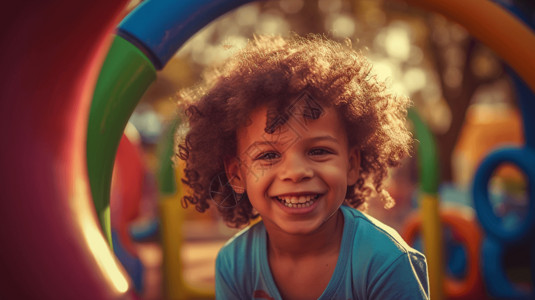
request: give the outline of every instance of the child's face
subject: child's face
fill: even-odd
[[[360,161],[359,153],[356,148],[348,149],[347,135],[334,108],[326,108],[318,119],[312,120],[301,117],[292,118],[273,134],[265,134],[267,107],[260,107],[251,114],[251,124],[238,130],[237,135],[239,164],[237,159],[226,163],[229,178],[235,177],[231,184],[245,189],[252,205],[262,217],[266,226],[292,234],[303,234],[312,233],[328,221],[337,211],[344,200],[348,186],[356,183]]]

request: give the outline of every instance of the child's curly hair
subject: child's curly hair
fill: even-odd
[[[357,145],[361,153],[360,174],[357,183],[347,189],[346,202],[357,209],[372,194],[378,195],[385,202],[385,207],[393,205],[393,201],[382,185],[388,173],[388,167],[397,166],[402,158],[410,153],[412,142],[411,133],[406,129],[405,119],[410,102],[408,98],[394,95],[370,73],[372,66],[362,54],[351,49],[351,45],[341,45],[322,36],[314,35],[303,37],[293,35],[287,39],[276,36],[257,36],[223,65],[206,73],[203,84],[194,89],[185,90],[179,94],[179,105],[183,107],[189,123],[189,131],[184,138],[178,137],[177,156],[186,162],[184,183],[191,188],[192,194],[184,196],[183,205],[193,204],[202,213],[208,208],[211,198],[217,204],[235,195],[225,176],[224,159],[236,157],[237,146],[236,133],[237,129],[248,124],[248,117],[255,108],[265,105],[280,112],[294,99],[305,92],[322,103],[334,107],[343,120],[346,130],[350,147]],[[246,224],[256,216],[246,194],[233,205],[217,205],[227,224],[237,227]]]

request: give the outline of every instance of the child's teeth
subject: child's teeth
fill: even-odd
[[[313,204],[314,200],[318,198],[318,195],[313,196],[309,195],[304,195],[306,196],[298,196],[282,197],[278,197],[279,201],[284,205],[291,208],[302,208],[307,207]]]

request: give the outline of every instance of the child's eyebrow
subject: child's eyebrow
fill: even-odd
[[[277,141],[256,141],[252,143],[248,148],[254,147],[267,145],[270,146],[279,144],[279,142]]]
[[[265,140],[261,141],[256,141],[249,145],[248,149],[251,149],[255,147],[263,146],[267,145],[268,146],[275,146],[287,144],[287,142],[281,142],[280,140],[276,140],[270,141]],[[330,141],[335,143],[339,143],[338,139],[330,135],[326,135],[324,136],[320,136],[308,138],[304,139],[307,141],[314,142],[326,141]]]
[[[331,141],[337,143],[339,143],[339,141],[338,139],[334,137],[329,135],[324,135],[326,136],[321,136],[309,138],[308,140],[315,142],[320,141],[325,141],[323,140]]]

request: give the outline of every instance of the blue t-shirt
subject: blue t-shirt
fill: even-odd
[[[408,246],[396,231],[373,218],[357,210],[347,206],[341,206],[344,217],[344,226],[340,252],[334,272],[327,286],[319,299],[378,299],[413,300],[429,298],[427,267],[425,258],[422,254]],[[262,221],[237,234],[222,247],[216,261],[216,299],[281,299],[280,295],[270,270],[267,253],[267,234]]]

